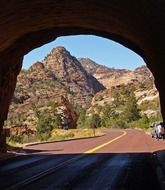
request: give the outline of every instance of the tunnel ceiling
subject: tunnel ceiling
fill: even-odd
[[[162,31],[162,21],[164,15],[163,10],[164,5],[163,1],[157,1],[153,0],[147,1],[142,0],[138,1],[124,0],[126,1],[118,1],[114,0],[108,1],[96,0],[98,1],[90,0],[83,1],[79,0],[65,1],[67,0],[31,0],[27,1],[17,0],[17,2],[13,0],[8,2],[4,1],[0,1],[0,14],[1,18],[0,23],[1,33],[0,44],[0,53],[14,45],[20,53],[24,54],[33,49],[56,38],[57,36],[73,34],[94,34],[106,37],[114,40],[128,47],[138,53],[145,59],[152,50],[151,44],[157,45],[157,40],[162,40],[158,34]]]

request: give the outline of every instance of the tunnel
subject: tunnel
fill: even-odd
[[[0,37],[0,119],[0,151],[5,152],[5,133],[3,129],[4,122],[7,118],[8,110],[12,95],[13,95],[16,84],[17,77],[22,67],[23,56],[30,51],[55,39],[60,36],[84,34],[93,34],[113,40],[129,48],[141,56],[144,60],[154,76],[155,80],[155,84],[159,92],[160,97],[161,111],[163,119],[165,121],[165,88],[164,84],[165,74],[165,64],[164,66],[165,56],[164,52],[165,46],[165,1],[161,0],[157,0],[143,1],[145,0],[134,1],[128,0],[122,1],[110,0],[112,1],[92,0],[87,0],[83,1],[79,0],[74,0],[70,1],[64,0],[31,0],[27,1],[17,0],[17,2],[13,0],[7,2],[3,0],[0,3]]]

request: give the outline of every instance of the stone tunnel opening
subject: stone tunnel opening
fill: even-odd
[[[6,2],[2,2],[3,10],[1,12],[3,18],[8,20],[1,23],[3,30],[1,37],[0,60],[2,62],[0,73],[2,77],[1,79],[0,120],[0,146],[2,152],[4,149],[4,133],[2,129],[5,121],[7,117],[9,105],[15,88],[17,75],[20,72],[23,56],[32,49],[51,41],[59,36],[65,35],[84,34],[93,34],[112,39],[128,47],[137,53],[142,56],[155,78],[155,83],[160,95],[161,109],[163,120],[165,116],[165,101],[164,96],[165,92],[163,83],[164,79],[164,39],[164,25],[160,24],[164,21],[163,10],[164,4],[161,2],[135,2],[127,1],[118,3],[117,1],[106,2],[98,1],[97,3],[93,3],[77,1],[73,1],[69,3],[59,2],[52,2],[51,0],[44,3],[39,3],[38,1],[28,4],[28,2],[18,2],[17,6],[12,2],[6,6],[3,6]],[[10,9],[14,6],[14,12]],[[16,19],[16,23],[12,21]]]
[[[80,128],[86,128],[82,125],[91,125],[91,127],[96,124],[98,129],[101,125],[107,128],[135,128],[139,127],[148,129],[153,122],[161,120],[159,101],[159,95],[154,85],[154,79],[151,73],[139,58],[135,59],[139,63],[130,69],[127,67],[123,68],[125,63],[129,60],[123,60],[125,55],[123,57],[121,49],[127,49],[109,40],[94,36],[78,36],[62,37],[61,41],[57,39],[45,48],[36,49],[32,54],[34,61],[30,60],[30,64],[37,62],[29,67],[23,65],[23,69],[18,77],[15,93],[12,99],[12,104],[9,110],[9,114],[8,119],[5,123],[5,127],[11,128],[11,135],[8,139],[9,143],[27,143],[37,141],[52,140],[57,138],[57,130],[51,131],[58,128],[67,129],[77,128],[77,122]],[[79,48],[83,52],[87,54],[93,47],[102,46],[93,52],[101,57],[106,55],[99,55],[105,46],[108,53],[111,61],[113,54],[119,54],[116,56],[121,57],[118,62],[120,68],[115,68],[115,64],[108,67],[97,63],[92,60],[90,55],[79,55],[73,58],[74,52],[70,53],[63,45],[72,44],[74,38],[80,39],[77,45],[71,48],[75,50]],[[93,37],[96,44],[92,47],[92,39],[91,42],[91,47],[87,47],[89,43],[85,45],[84,40],[89,41]],[[72,130],[71,134],[65,134],[72,138],[76,135]],[[83,121],[86,113],[89,117],[87,122]],[[36,59],[38,52],[42,58]],[[61,133],[58,138],[64,138]],[[94,129],[90,132],[93,137]],[[119,46],[119,53],[117,53],[117,46]],[[131,57],[130,50],[126,50]],[[121,116],[121,112],[125,113],[125,116]],[[61,46],[56,48],[57,44],[59,45],[62,42]],[[28,56],[25,56],[25,60],[28,60]],[[126,112],[128,108],[133,110]],[[102,63],[108,62],[103,59]],[[133,62],[129,67],[134,66]],[[74,76],[74,72],[79,74]],[[94,82],[98,84],[89,84]],[[122,103],[124,108],[120,107]],[[65,38],[70,39],[68,42]],[[112,50],[116,48],[116,52]],[[112,60],[111,63],[117,60]],[[88,80],[82,83],[83,80]],[[123,66],[120,64],[124,62]],[[92,102],[91,106],[88,105]],[[132,106],[130,103],[132,100]],[[79,131],[75,133],[81,133]]]
[[[165,74],[165,64],[164,66],[165,56],[164,52],[165,46],[165,39],[164,35],[165,28],[164,1],[135,1],[127,0],[118,2],[114,0],[108,1],[104,1],[100,0],[96,1],[91,0],[83,1],[76,0],[68,1],[51,1],[53,0],[42,1],[38,0],[34,1],[25,1],[23,2],[18,0],[17,3],[14,1],[0,1],[1,28],[0,49],[0,138],[0,152],[6,152],[5,135],[3,130],[4,122],[7,117],[9,105],[15,89],[17,76],[21,69],[23,56],[33,49],[64,35],[92,34],[108,38],[118,42],[124,45],[139,54],[145,61],[155,78],[155,85],[159,92],[160,98],[162,118],[165,122],[165,90],[164,86]],[[119,154],[103,155],[90,155],[84,160],[79,161],[85,165],[81,167],[79,163],[73,162],[68,166],[68,170],[60,170],[60,175],[57,171],[50,184],[50,179],[40,179],[38,186],[49,184],[51,189],[58,187],[61,179],[61,187],[65,188],[76,187],[84,187],[81,189],[86,189],[86,183],[91,182],[97,182],[98,176],[95,172],[95,166],[99,166],[101,176],[100,179],[105,179],[102,184],[94,183],[93,189],[101,189],[110,182],[110,176],[121,176],[121,178],[116,180],[116,184],[111,184],[114,189],[121,189],[124,187],[127,189],[159,189],[153,169],[154,165],[151,158],[151,153],[146,152],[149,143],[143,148],[145,153],[138,154],[138,150],[136,146],[142,143],[142,138],[135,143],[133,136],[130,130],[127,140],[124,136],[118,144],[121,149]],[[22,175],[23,164],[27,161],[18,159],[16,165],[18,166],[14,175],[10,169],[11,165],[4,166],[1,176],[1,189],[15,187],[24,187],[25,180],[30,183],[31,177],[31,170],[30,173],[26,164],[27,175]],[[160,172],[160,166],[164,169],[164,151],[159,151],[152,155],[157,158],[156,167]],[[74,170],[80,171],[77,176],[69,175],[68,181],[65,179],[66,175]],[[126,143],[128,152],[125,154],[121,154],[122,148]],[[133,145],[137,151],[132,154],[127,154]],[[34,158],[27,163],[35,161],[40,162],[42,157]],[[28,189],[39,188],[34,183]],[[90,180],[85,182],[76,180],[85,178]],[[74,147],[72,143],[69,148],[74,152]],[[17,182],[21,175],[23,183]],[[161,177],[162,190],[164,186],[164,181]],[[90,147],[89,153],[96,151]],[[54,160],[52,161],[50,167],[54,167]],[[62,164],[66,157],[62,155]],[[5,178],[4,171],[10,177]],[[136,134],[141,136],[140,131],[136,131]],[[151,142],[148,137],[144,142]],[[92,167],[87,167],[89,162],[91,162]],[[37,67],[43,67],[40,62]],[[155,142],[159,148],[160,142]],[[55,151],[61,151],[58,146]],[[57,185],[53,184],[56,178]],[[83,172],[84,168],[89,172]],[[34,169],[37,175],[39,171]],[[162,150],[164,149],[164,144],[162,144]],[[120,167],[116,168],[118,162]],[[48,77],[52,77],[51,72]],[[55,159],[58,164],[59,159]],[[40,169],[40,174],[44,174]],[[115,150],[115,144],[112,149]],[[95,140],[93,145],[96,146]],[[112,139],[112,136],[107,137]],[[103,151],[106,151],[106,146]],[[96,157],[99,162],[96,162]],[[36,165],[36,162],[31,165]],[[64,178],[58,177],[63,176]]]

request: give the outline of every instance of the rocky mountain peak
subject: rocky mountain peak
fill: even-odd
[[[62,73],[64,74],[65,72],[65,75],[68,69],[69,66],[70,68],[76,66],[73,63],[75,62],[76,58],[72,56],[71,55],[64,47],[60,46],[60,47],[53,48],[51,52],[46,56],[43,62],[44,62],[46,68],[49,69],[50,69],[55,72],[57,76],[58,74],[60,78],[61,77],[63,76]]]
[[[112,70],[111,69],[105,66],[101,65],[100,65],[96,63],[92,60],[88,58],[80,58],[78,59],[79,61],[87,72],[93,75],[99,72],[100,74],[100,71],[104,72],[108,71]]]
[[[70,52],[66,50],[66,48],[62,46],[58,46],[58,47],[52,49],[51,54],[50,52],[51,55],[55,54],[55,55],[59,54],[63,56],[70,56]]]
[[[44,69],[44,64],[42,62],[38,61],[32,65],[29,69],[30,70],[39,70]]]
[[[58,60],[63,60],[67,57],[71,57],[70,52],[66,50],[66,48],[62,46],[58,46],[58,47],[52,49],[50,53],[46,56],[43,62],[46,63],[52,59],[55,61],[53,62],[58,62]]]
[[[88,92],[88,95],[92,96],[97,92],[104,89],[104,86],[95,79],[92,75],[87,73],[87,72],[83,67],[79,61],[73,56],[63,47],[56,47],[58,48],[54,48],[49,55],[45,58],[44,63],[46,69],[50,70],[60,79],[63,84],[70,88],[71,91],[75,92],[76,87],[77,88],[81,91],[86,92]]]
[[[135,74],[143,75],[147,77],[150,77],[152,75],[148,68],[146,67],[148,66],[143,65],[143,66],[136,68],[134,71]]]
[[[25,73],[21,72],[18,78],[17,86],[15,96],[19,100],[20,94],[24,96],[28,94],[32,99],[38,97],[40,100],[41,96],[44,99],[57,99],[59,96],[67,94],[70,98],[76,104],[90,105],[93,96],[99,91],[106,88],[92,76],[93,75],[88,74],[79,61],[73,56],[63,47],[58,47],[53,49],[46,57],[43,62],[37,62],[30,67]]]

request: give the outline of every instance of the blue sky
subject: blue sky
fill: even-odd
[[[79,35],[75,36],[58,37],[56,40],[32,51],[26,55],[24,56],[23,67],[23,68],[27,69],[31,65],[37,61],[42,61],[46,55],[50,52],[52,48],[59,46],[64,46],[71,54],[72,55],[78,58],[80,57],[84,57],[89,58],[98,63],[102,65],[105,65],[109,67],[125,69],[134,69],[145,64],[143,59],[138,55],[129,49],[115,42],[108,39],[91,35]]]

